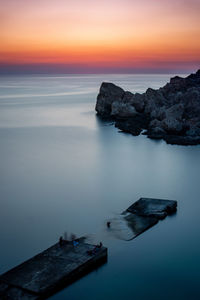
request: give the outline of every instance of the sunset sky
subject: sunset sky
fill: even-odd
[[[197,70],[200,65],[200,0],[0,0],[0,73],[26,72],[35,73],[47,72],[66,73],[131,73],[138,72],[142,73],[151,72],[188,72]]]

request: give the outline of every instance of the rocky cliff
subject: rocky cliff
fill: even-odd
[[[138,136],[145,128],[145,133],[149,138],[158,139],[164,139],[167,143],[183,145],[193,145],[200,144],[200,69],[196,73],[184,78],[178,76],[171,78],[169,83],[157,90],[149,88],[145,93],[141,94],[128,92],[117,86],[111,83],[102,83],[99,93],[97,97],[96,108],[97,114],[104,118],[113,118],[115,121],[115,126],[121,130]]]

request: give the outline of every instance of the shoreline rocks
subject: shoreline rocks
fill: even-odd
[[[117,86],[112,83],[103,82],[98,95],[95,109],[96,109],[98,115],[103,118],[112,118],[115,122],[115,126],[121,130],[130,133],[135,136],[140,134],[145,128],[147,137],[153,139],[164,139],[168,144],[187,145],[195,145],[200,144],[200,69],[194,74],[192,74],[185,78],[177,76],[171,78],[169,83],[162,87],[156,90],[148,88],[146,92],[142,94],[128,92]]]

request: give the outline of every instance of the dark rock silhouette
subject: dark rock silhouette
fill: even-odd
[[[192,74],[185,78],[177,76],[171,78],[169,83],[157,90],[152,89],[150,88],[143,94],[127,92],[112,83],[102,83],[95,107],[98,115],[104,118],[111,118],[116,121],[115,126],[121,130],[138,136],[144,128],[146,130],[145,134],[150,138],[155,139],[164,139],[167,143],[183,145],[193,145],[200,144],[200,69],[194,74]]]

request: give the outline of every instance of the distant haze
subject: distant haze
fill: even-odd
[[[194,0],[94,0],[0,0],[0,70],[0,74],[21,73],[166,73],[188,73],[199,68],[200,64],[200,20],[199,16],[200,8],[200,0]]]

